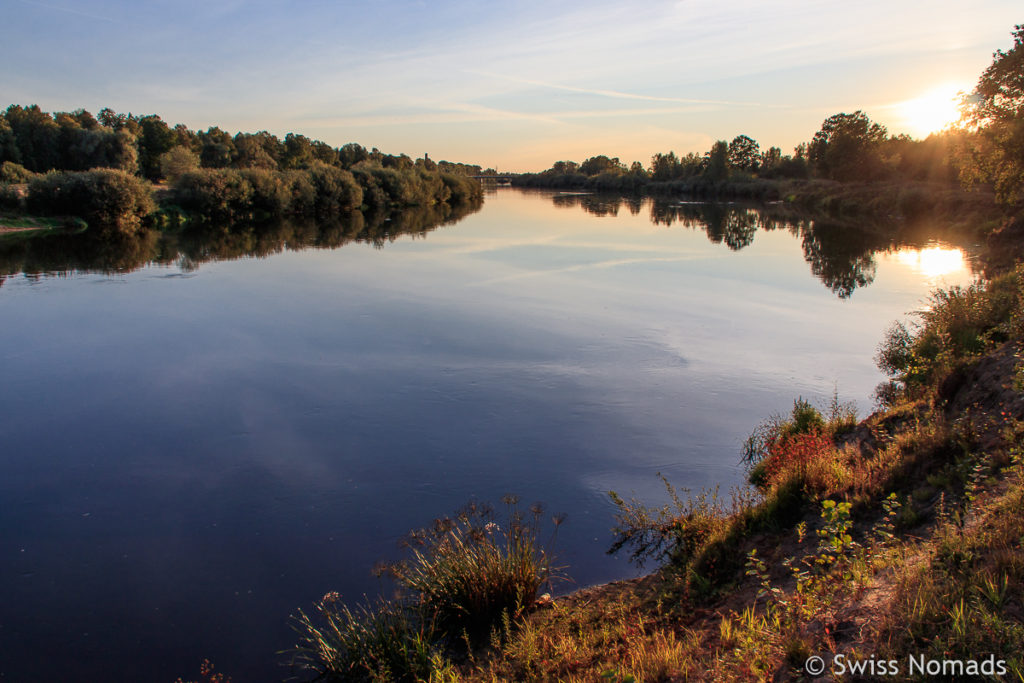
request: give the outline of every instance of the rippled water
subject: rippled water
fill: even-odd
[[[798,395],[824,405],[834,390],[866,412],[879,375],[871,358],[889,322],[918,307],[935,284],[970,282],[969,260],[960,249],[934,241],[903,248],[840,226],[735,206],[610,201],[588,196],[498,190],[480,211],[429,233],[420,222],[407,230],[314,227],[213,234],[111,247],[54,237],[0,247],[7,276],[0,291],[0,365],[0,678],[7,680],[172,680],[195,675],[206,656],[237,681],[274,681],[286,675],[275,652],[294,643],[286,617],[333,589],[352,599],[380,589],[369,570],[376,560],[400,557],[396,543],[405,532],[474,499],[497,502],[506,491],[569,515],[556,540],[561,562],[581,585],[635,574],[623,560],[606,556],[613,516],[607,490],[659,501],[658,471],[681,487],[729,487],[742,481],[738,446],[762,417],[787,410]]]

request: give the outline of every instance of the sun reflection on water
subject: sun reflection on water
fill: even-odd
[[[967,269],[967,262],[961,249],[946,247],[934,246],[921,249],[907,248],[895,252],[896,261],[909,267],[915,272],[930,278],[943,276]]]

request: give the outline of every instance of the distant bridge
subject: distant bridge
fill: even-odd
[[[496,175],[480,175],[468,176],[471,178],[483,181],[486,180],[490,180],[504,182],[511,182],[512,179],[518,176],[518,174],[500,174]]]

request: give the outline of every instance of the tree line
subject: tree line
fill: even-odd
[[[618,158],[598,155],[581,162],[559,161],[543,172],[523,176],[513,181],[521,185],[618,191],[681,191],[699,195],[723,190],[732,194],[777,194],[777,184],[756,182],[789,179],[820,179],[839,182],[914,181],[954,185],[960,182],[969,186],[984,184],[991,186],[999,203],[1019,209],[1024,203],[1024,26],[1015,26],[1013,48],[995,52],[992,65],[982,74],[974,91],[962,100],[960,124],[921,140],[905,135],[893,135],[862,111],[836,113],[826,118],[811,140],[797,145],[790,155],[773,146],[764,149],[750,136],[738,135],[730,141],[718,140],[706,153],[678,155],[673,151],[655,154],[646,166],[637,160],[628,166]]]
[[[36,106],[11,105],[0,114],[0,209],[24,209],[45,215],[77,215],[102,228],[131,233],[155,215],[161,220],[186,216],[212,220],[230,220],[297,215],[326,215],[362,209],[379,210],[393,207],[478,202],[483,195],[479,183],[469,177],[487,173],[478,165],[431,160],[428,155],[415,160],[404,154],[392,155],[351,142],[338,148],[293,132],[282,139],[266,131],[230,135],[216,126],[196,132],[181,124],[172,127],[157,115],[121,114],[105,108],[96,116],[83,109],[49,114]],[[168,182],[171,191],[161,194],[160,211],[150,184]],[[11,187],[27,183],[27,191]]]

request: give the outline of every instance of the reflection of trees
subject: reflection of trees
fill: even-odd
[[[617,216],[624,199],[616,194],[611,196],[590,194],[558,194],[551,197],[554,205],[561,208],[578,207],[595,216]],[[628,209],[633,213],[633,205],[627,200]],[[639,212],[639,199],[635,199],[636,205],[636,212]]]
[[[812,273],[841,299],[849,298],[855,289],[866,286],[874,281],[876,271],[875,252],[887,248],[889,241],[872,234],[825,222],[816,221],[807,223],[798,229],[806,261],[811,265]]]
[[[133,235],[110,234],[99,236],[88,232],[66,233],[53,233],[25,238],[0,240],[0,273],[7,275],[22,273],[32,277],[39,277],[45,275],[66,276],[78,271],[89,271],[107,274],[129,272],[149,263],[166,263],[174,261],[161,247],[159,234],[151,231],[141,231]]]
[[[670,226],[677,222],[687,228],[704,230],[709,240],[715,243],[723,243],[732,250],[737,251],[751,244],[759,227],[762,227],[763,218],[760,212],[752,208],[718,203],[673,203],[655,200],[651,206],[651,221],[656,224]]]
[[[840,298],[848,299],[857,288],[866,286],[873,282],[876,274],[875,252],[889,248],[894,240],[854,226],[812,220],[804,216],[796,215],[784,207],[752,207],[714,202],[683,202],[663,199],[611,198],[589,195],[556,195],[553,199],[557,206],[568,207],[577,206],[594,215],[614,215],[623,201],[633,214],[646,202],[649,208],[651,223],[668,227],[676,226],[703,231],[711,242],[724,245],[736,252],[752,244],[757,231],[787,230],[801,240],[805,258],[811,267],[812,273]]]
[[[76,272],[122,273],[132,271],[153,263],[167,264],[176,263],[185,272],[195,271],[205,262],[253,257],[261,258],[288,250],[294,251],[312,248],[335,249],[352,242],[366,242],[380,248],[403,235],[423,235],[437,227],[455,222],[479,209],[483,204],[477,202],[452,207],[447,204],[368,214],[354,212],[325,222],[284,220],[280,222],[216,224],[192,224],[176,234],[144,230],[133,236],[98,236],[88,231],[76,233],[50,233],[34,236],[13,236],[0,240],[0,276],[23,273],[29,276],[66,275]]]

